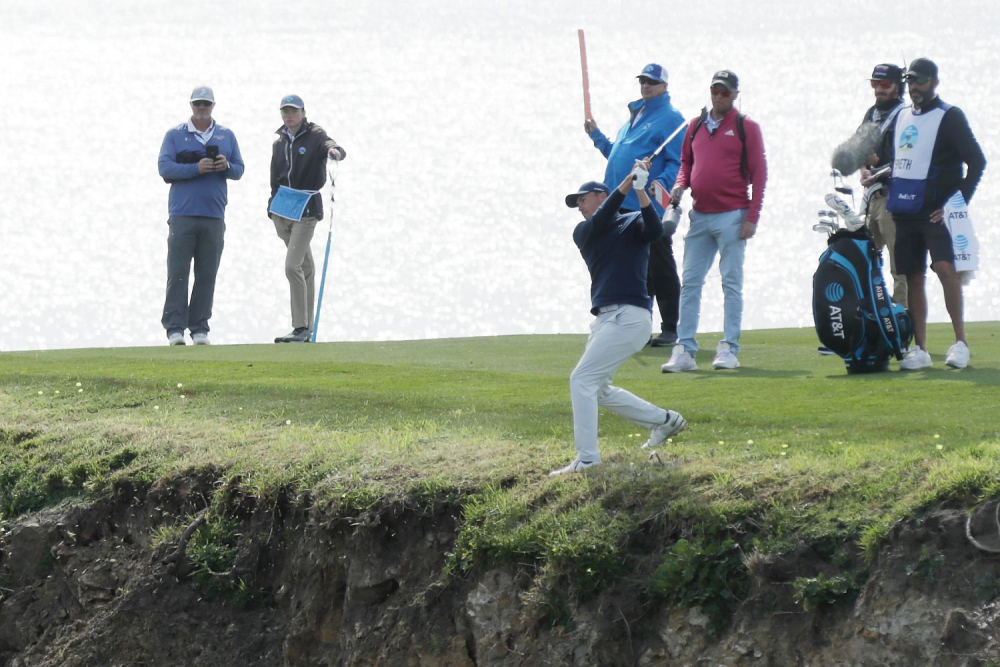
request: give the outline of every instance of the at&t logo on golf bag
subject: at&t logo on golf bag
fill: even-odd
[[[843,358],[849,374],[887,370],[890,355],[900,360],[912,337],[912,324],[906,309],[891,300],[887,293],[881,271],[881,259],[865,226],[854,232],[844,230],[832,236],[827,249],[822,253],[813,281],[813,302],[814,324],[821,343]]]

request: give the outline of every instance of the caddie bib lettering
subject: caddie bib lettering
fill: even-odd
[[[891,213],[913,214],[923,210],[928,178],[931,168],[931,160],[941,122],[950,105],[942,104],[930,111],[920,114],[915,113],[912,106],[904,109],[898,115],[894,133],[895,155],[886,206]]]

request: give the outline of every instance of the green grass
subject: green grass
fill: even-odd
[[[942,505],[964,508],[1000,491],[1000,417],[996,408],[1000,370],[996,322],[968,325],[973,367],[957,373],[942,366],[951,328],[934,324],[928,336],[936,367],[927,371],[847,377],[839,359],[818,356],[812,330],[746,331],[739,372],[714,372],[703,352],[700,372],[669,376],[659,373],[667,351],[647,348],[619,369],[616,384],[685,415],[691,427],[651,461],[638,449],[647,433],[611,414],[601,416],[601,446],[606,463],[583,475],[549,479],[547,472],[573,458],[568,376],[582,350],[584,336],[531,336],[386,343],[77,350],[0,354],[0,518],[8,519],[72,496],[101,496],[117,482],[147,485],[158,479],[206,469],[217,477],[219,490],[273,500],[281,490],[297,502],[330,503],[348,516],[399,501],[419,510],[445,501],[462,508],[461,531],[447,568],[454,573],[490,560],[533,563],[550,576],[568,575],[586,592],[628,575],[632,560],[668,547],[643,535],[750,540],[759,551],[780,551],[802,540],[824,545],[856,541],[871,558],[896,520]]]

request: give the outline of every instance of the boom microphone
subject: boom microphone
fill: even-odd
[[[831,167],[846,176],[855,172],[867,163],[871,154],[880,147],[881,139],[881,130],[878,124],[870,122],[862,125],[858,131],[834,150],[831,162]]]

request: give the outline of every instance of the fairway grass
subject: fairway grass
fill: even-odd
[[[779,553],[800,543],[857,544],[866,557],[874,557],[893,523],[936,507],[969,507],[997,494],[1000,483],[1000,354],[997,323],[968,324],[971,366],[961,372],[944,368],[944,352],[951,343],[950,327],[933,324],[928,332],[934,367],[910,374],[897,371],[849,378],[839,358],[818,356],[814,331],[800,330],[745,331],[739,371],[711,371],[710,355],[716,336],[703,335],[699,372],[669,375],[659,372],[670,350],[646,348],[619,369],[615,384],[685,416],[690,427],[650,457],[639,448],[649,433],[604,411],[599,432],[604,464],[581,475],[546,476],[574,457],[568,377],[583,349],[584,335],[534,336],[395,342],[74,350],[0,354],[0,518],[5,521],[69,497],[103,497],[118,482],[148,487],[157,480],[210,471],[220,492],[273,500],[281,493],[299,503],[325,503],[349,516],[397,502],[424,509],[444,502],[460,508],[460,533],[447,568],[458,570],[484,560],[531,562],[594,589],[628,571],[632,538],[642,533],[719,538],[737,535],[745,549]]]

